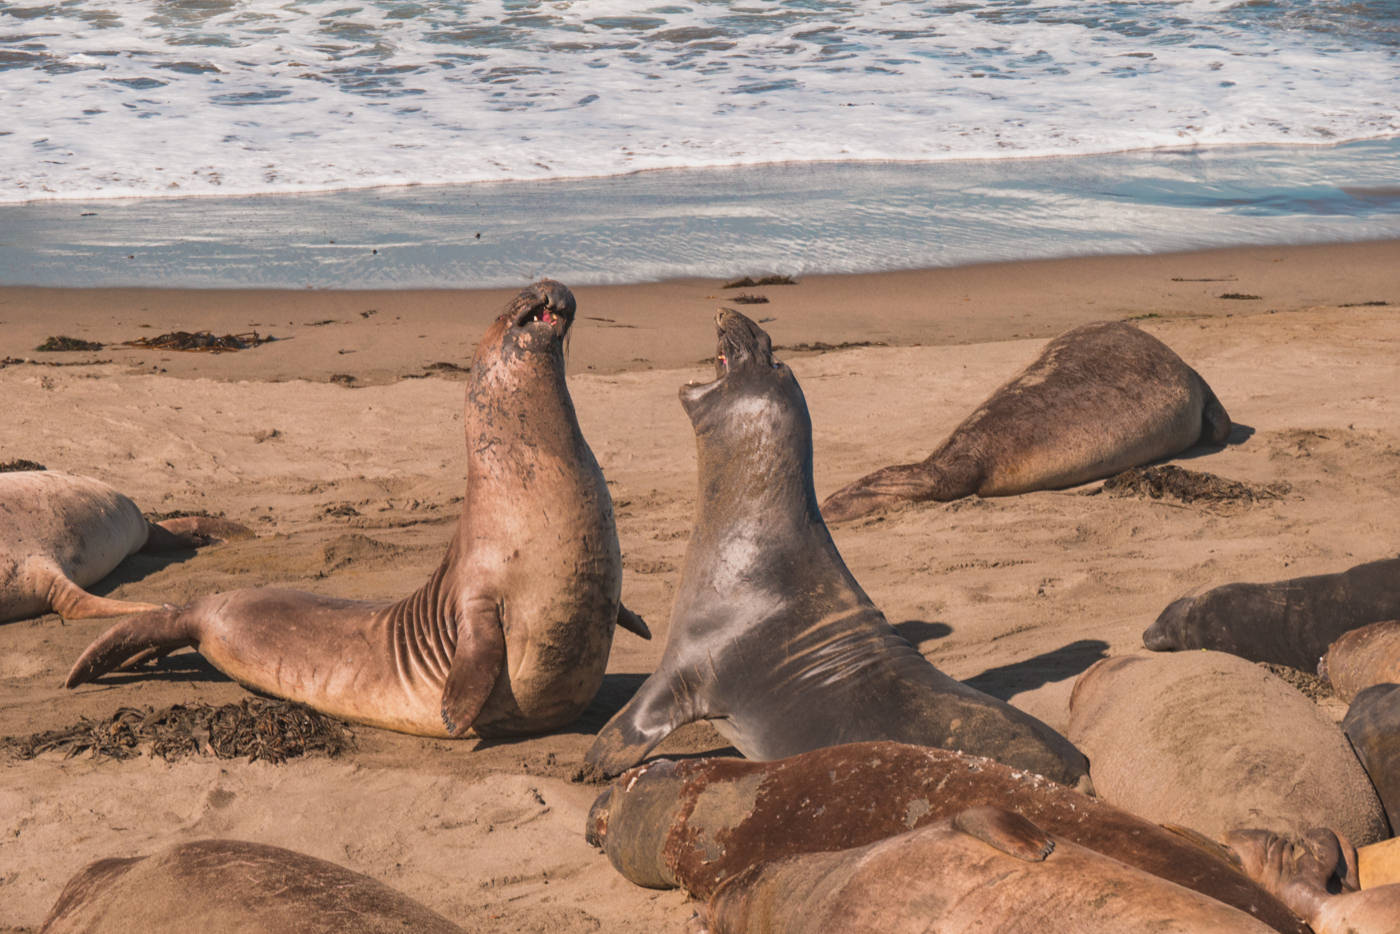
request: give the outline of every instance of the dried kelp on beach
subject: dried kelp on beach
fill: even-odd
[[[46,466],[33,460],[21,459],[12,460],[0,463],[0,473],[7,472],[36,471],[41,471],[46,470]]]
[[[1112,496],[1175,500],[1182,503],[1234,503],[1251,504],[1262,501],[1280,499],[1290,491],[1290,485],[1284,482],[1264,484],[1249,484],[1224,478],[1208,473],[1188,470],[1174,465],[1133,468],[1106,480],[1100,489],[1091,492],[1107,492]]]
[[[171,761],[190,755],[213,755],[219,758],[248,757],[249,761],[261,760],[276,763],[301,755],[320,754],[333,757],[354,746],[354,736],[347,724],[294,702],[249,697],[240,702],[216,707],[204,704],[176,705],[160,709],[123,707],[100,722],[84,718],[71,727],[33,734],[0,738],[0,748],[8,748],[17,758],[28,759],[45,752],[62,751],[69,757],[85,752],[117,759],[129,759],[145,753]]]
[[[1329,681],[1315,674],[1280,664],[1264,662],[1256,663],[1297,689],[1310,699],[1316,702],[1335,698],[1335,694]]]
[[[42,345],[35,347],[35,351],[46,352],[77,351],[94,351],[103,349],[103,343],[65,336],[49,336]]]
[[[787,275],[769,275],[757,279],[747,276],[727,282],[721,286],[722,289],[743,288],[783,285],[796,285],[797,281]]]
[[[217,336],[208,331],[193,332],[175,331],[148,338],[139,338],[123,342],[127,346],[180,351],[199,351],[219,353],[246,349],[277,340],[272,335],[264,336],[255,331],[242,334]]]

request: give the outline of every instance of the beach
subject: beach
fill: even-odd
[[[70,875],[97,858],[149,853],[180,841],[223,836],[285,846],[372,875],[469,929],[504,931],[679,931],[695,909],[680,892],[636,888],[583,840],[584,815],[601,786],[577,779],[591,737],[656,666],[695,508],[695,442],[676,390],[713,372],[715,307],[730,304],[761,322],[802,384],[812,417],[818,497],[882,465],[921,459],[978,403],[1035,357],[1048,338],[1090,320],[1130,320],[1169,345],[1208,381],[1236,424],[1224,449],[1194,449],[1170,462],[1248,485],[1252,498],[1192,503],[1100,492],[1102,485],[913,507],[831,529],[850,570],[899,631],[940,669],[1063,729],[1072,679],[1100,657],[1141,651],[1141,632],[1174,598],[1236,580],[1264,581],[1335,571],[1396,554],[1400,519],[1400,240],[990,264],[848,276],[803,275],[796,284],[724,288],[730,274],[634,285],[577,287],[578,315],[568,348],[571,398],[613,496],[624,563],[623,600],[651,625],[651,642],[619,630],[604,685],[584,717],[558,733],[502,742],[428,740],[357,725],[354,750],[273,764],[199,755],[176,760],[0,753],[0,931],[35,931]],[[94,591],[124,599],[179,603],[209,592],[274,584],[351,598],[402,597],[417,588],[441,559],[461,508],[463,379],[473,346],[514,289],[394,291],[107,289],[0,287],[0,463],[21,459],[110,482],[149,513],[201,510],[251,526],[257,537],[185,553],[131,556]],[[133,707],[234,703],[250,695],[191,652],[72,691],[60,685],[71,663],[110,620],[63,621],[54,615],[0,624],[0,736],[25,736]],[[273,342],[224,354],[159,351],[122,343],[181,329],[272,336]],[[734,753],[708,725],[691,725],[667,740],[656,754]],[[34,348],[54,335],[101,342],[102,350],[48,353]]]

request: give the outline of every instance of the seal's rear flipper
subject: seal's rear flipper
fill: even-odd
[[[65,619],[83,619],[118,616],[159,609],[160,605],[141,602],[134,602],[101,597],[90,593],[77,585],[60,570],[55,567],[49,590],[49,601],[53,610]]]
[[[619,603],[617,619],[617,625],[647,640],[651,640],[651,633],[645,621],[638,615]]]
[[[647,753],[681,725],[710,716],[708,712],[699,709],[686,686],[686,679],[662,668],[649,676],[628,703],[612,717],[600,731],[585,757],[586,766],[594,772],[606,777],[613,777],[641,762]]]
[[[218,517],[202,516],[184,516],[148,524],[147,540],[141,551],[153,552],[203,547],[213,542],[224,542],[255,537],[253,531],[238,523]]]
[[[69,688],[91,681],[140,657],[149,657],[153,650],[158,654],[178,648],[197,645],[197,637],[189,623],[183,619],[181,607],[166,606],[123,620],[110,628],[87,648],[74,665],[65,682],[65,686]]]
[[[1203,408],[1202,430],[1201,441],[1216,445],[1223,445],[1228,439],[1232,430],[1232,422],[1223,406],[1210,388],[1205,386],[1207,396]]]
[[[1023,816],[994,806],[981,806],[967,809],[958,813],[952,820],[953,827],[1007,854],[1026,861],[1036,862],[1045,860],[1055,847],[1053,839],[1038,826]]]
[[[504,632],[497,604],[478,599],[462,610],[452,662],[443,690],[441,709],[442,720],[450,736],[460,738],[469,730],[484,706],[504,668],[505,656]]]

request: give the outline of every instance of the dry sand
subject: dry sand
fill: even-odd
[[[1136,318],[1205,376],[1239,426],[1226,449],[1179,458],[1176,464],[1252,484],[1288,483],[1285,497],[1255,503],[1193,505],[1072,490],[919,507],[833,529],[848,565],[889,619],[939,667],[1062,727],[1071,679],[1100,656],[1138,650],[1142,630],[1172,598],[1217,584],[1330,572],[1397,553],[1400,518],[1400,242],[991,265],[871,276],[812,277],[796,285],[723,291],[721,278],[577,290],[580,317],[572,339],[570,384],[581,422],[614,494],[626,570],[623,598],[652,624],[653,643],[619,631],[604,689],[581,721],[560,734],[502,743],[432,741],[356,727],[358,749],[337,759],[302,758],[280,765],[211,759],[0,758],[0,930],[35,930],[68,877],[94,858],[147,853],[177,841],[222,835],[291,847],[377,877],[469,928],[503,931],[678,931],[693,910],[681,894],[635,888],[582,840],[583,818],[598,787],[570,781],[595,731],[626,699],[658,659],[694,508],[694,437],[675,397],[678,385],[711,372],[713,307],[739,292],[762,293],[769,303],[743,306],[783,346],[877,341],[889,346],[781,352],[801,380],[813,416],[818,496],[880,465],[923,457],[971,408],[1036,355],[1047,337],[1087,320]],[[439,560],[452,531],[463,483],[461,375],[432,363],[462,364],[506,292],[219,292],[0,288],[0,462],[22,458],[109,481],[149,512],[206,509],[254,526],[259,537],[180,556],[134,556],[94,590],[128,599],[179,602],[209,591],[275,583],[349,597],[401,596],[415,589]],[[56,728],[130,706],[232,702],[248,695],[192,653],[169,657],[154,674],[112,677],[72,692],[59,685],[71,662],[110,621],[65,622],[52,615],[0,625],[0,737]],[[272,333],[278,342],[219,356],[110,347],[98,352],[34,353],[48,335],[113,343],[179,329]],[[699,724],[667,741],[663,754],[724,749],[716,733]]]

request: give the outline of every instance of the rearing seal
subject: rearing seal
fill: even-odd
[[[193,645],[214,665],[246,686],[355,721],[421,735],[461,737],[470,729],[483,736],[547,731],[569,723],[589,704],[601,683],[616,622],[645,635],[644,623],[620,606],[621,560],[611,501],[601,471],[579,428],[565,382],[562,342],[574,318],[575,302],[567,287],[547,279],[521,292],[488,330],[475,351],[466,396],[467,483],[460,523],[442,563],[420,590],[398,602],[357,601],[274,588],[249,589],[205,597],[182,608],[168,607],[123,621],[106,632],[80,656],[66,680],[69,688],[94,679],[136,656]]]
[[[669,733],[685,723],[708,718],[747,758],[775,759],[838,743],[883,739],[948,748],[989,757],[1071,786],[1087,778],[1087,761],[1068,741],[1042,722],[937,670],[887,622],[847,569],[824,523],[815,498],[810,418],[799,383],[787,366],[773,359],[769,335],[742,314],[723,308],[716,317],[718,344],[715,381],[683,386],[679,395],[696,431],[699,487],[694,525],[672,611],[670,631],[659,667],[600,732],[586,759],[590,765],[611,776],[636,763]]]

